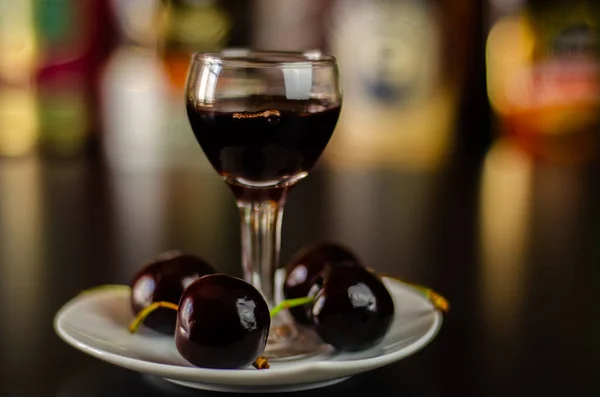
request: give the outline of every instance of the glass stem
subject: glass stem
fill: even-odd
[[[257,201],[238,201],[238,208],[240,209],[241,223],[242,260],[244,279],[262,292],[270,308],[275,306],[275,273],[278,267],[280,249],[281,229],[284,203],[283,199],[278,201],[271,200]]]

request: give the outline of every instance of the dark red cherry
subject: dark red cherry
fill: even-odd
[[[194,281],[205,275],[215,273],[213,267],[205,260],[196,256],[176,251],[169,251],[160,255],[146,265],[136,274],[131,283],[131,306],[135,315],[154,302],[165,301],[177,305],[185,289]],[[146,326],[159,332],[172,335],[175,331],[176,313],[172,310],[165,308],[160,308],[151,313],[144,322]]]
[[[316,295],[312,308],[312,315],[314,323],[314,329],[323,341],[342,351],[360,351],[371,347],[383,339],[390,327],[394,316],[394,304],[391,296],[384,284],[376,275],[361,267],[338,267],[330,272],[322,288]]]
[[[178,351],[187,361],[198,367],[224,369],[244,368],[252,364],[264,351],[267,341],[271,321],[268,305],[259,291],[253,286],[245,281],[235,277],[223,274],[216,274],[203,277],[191,284],[182,295],[177,314],[177,328],[175,334],[175,343]]]
[[[331,242],[325,242],[306,247],[297,253],[286,266],[286,278],[283,287],[283,294],[286,299],[291,299],[310,296],[316,293],[323,281],[323,273],[325,269],[333,269],[342,266],[354,266],[361,267],[358,259],[349,249],[339,244]],[[296,307],[288,310],[299,323],[307,325],[313,324],[307,307]]]

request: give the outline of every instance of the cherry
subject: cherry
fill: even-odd
[[[268,306],[263,296],[254,286],[239,278],[223,274],[215,274],[202,277],[188,286],[181,298],[177,318],[177,326],[175,334],[175,343],[178,351],[190,363],[199,367],[224,369],[243,368],[253,363],[264,350],[267,342],[271,320]]]
[[[177,305],[185,289],[194,281],[205,275],[215,273],[213,267],[206,261],[199,257],[177,251],[167,251],[143,267],[134,277],[131,283],[131,296],[130,303],[133,311],[136,315],[155,302],[166,302]],[[175,332],[176,313],[163,307],[154,311],[145,319],[145,325],[158,332],[171,335]]]
[[[283,287],[283,294],[286,299],[292,299],[309,296],[313,296],[320,288],[324,280],[324,273],[341,266],[362,267],[356,256],[347,248],[342,245],[331,242],[324,242],[313,245],[307,247],[298,252],[289,262],[286,266],[286,276]],[[306,325],[310,325],[313,323],[307,308],[300,306],[289,309],[290,312],[297,322]]]
[[[143,322],[158,310],[169,310],[176,315],[175,345],[180,354],[189,362],[199,367],[209,368],[230,369],[247,367],[251,363],[256,369],[269,369],[268,360],[259,355],[264,351],[272,318],[283,310],[312,303],[314,299],[306,297],[282,301],[270,311],[262,294],[252,285],[241,279],[223,274],[211,274],[199,278],[187,287],[181,297],[179,305],[163,301],[154,302],[140,311],[129,325],[129,331],[134,334]]]
[[[394,314],[394,304],[391,296],[384,284],[376,275],[361,267],[355,267],[342,266],[331,270],[322,287],[316,295],[311,311],[315,331],[322,341],[331,345],[341,351],[360,351],[371,347],[381,341],[391,326]]]
[[[269,368],[268,360],[260,356],[265,349],[272,317],[282,310],[289,309],[297,320],[312,326],[322,341],[341,351],[360,351],[371,347],[381,341],[391,326],[394,314],[394,305],[391,295],[381,280],[382,275],[369,268],[365,268],[351,251],[341,245],[327,242],[304,248],[289,262],[283,291],[286,298],[270,311],[261,293],[252,285],[241,279],[223,274],[218,274],[202,259],[177,252],[169,252],[161,255],[139,272],[132,285],[138,295],[151,290],[152,299],[142,302],[129,329],[133,334],[143,322],[154,322],[153,326],[164,329],[167,324],[175,337],[176,348],[187,361],[198,367],[221,369],[244,368],[251,364],[258,369]],[[439,310],[448,311],[449,305],[445,298],[428,288],[393,278],[422,292]],[[165,291],[178,292],[170,296]]]

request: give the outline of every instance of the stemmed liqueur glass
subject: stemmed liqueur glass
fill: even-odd
[[[271,307],[275,304],[275,272],[278,266],[283,208],[290,189],[310,172],[330,140],[340,113],[342,98],[338,68],[335,58],[316,51],[303,53],[241,50],[226,50],[218,53],[195,53],[192,58],[186,88],[186,105],[189,121],[197,141],[215,170],[220,174],[235,196],[241,217],[242,266],[245,279],[260,290]],[[269,358],[288,358],[313,352],[318,349],[319,343],[297,328],[285,310],[273,319],[265,354]]]

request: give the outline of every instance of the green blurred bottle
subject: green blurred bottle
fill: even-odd
[[[115,31],[108,5],[105,0],[35,0],[35,20],[36,32],[40,49],[40,61],[36,75],[40,146],[41,151],[45,156],[69,158],[85,155],[96,145],[101,127],[98,115],[98,75],[112,47]]]

